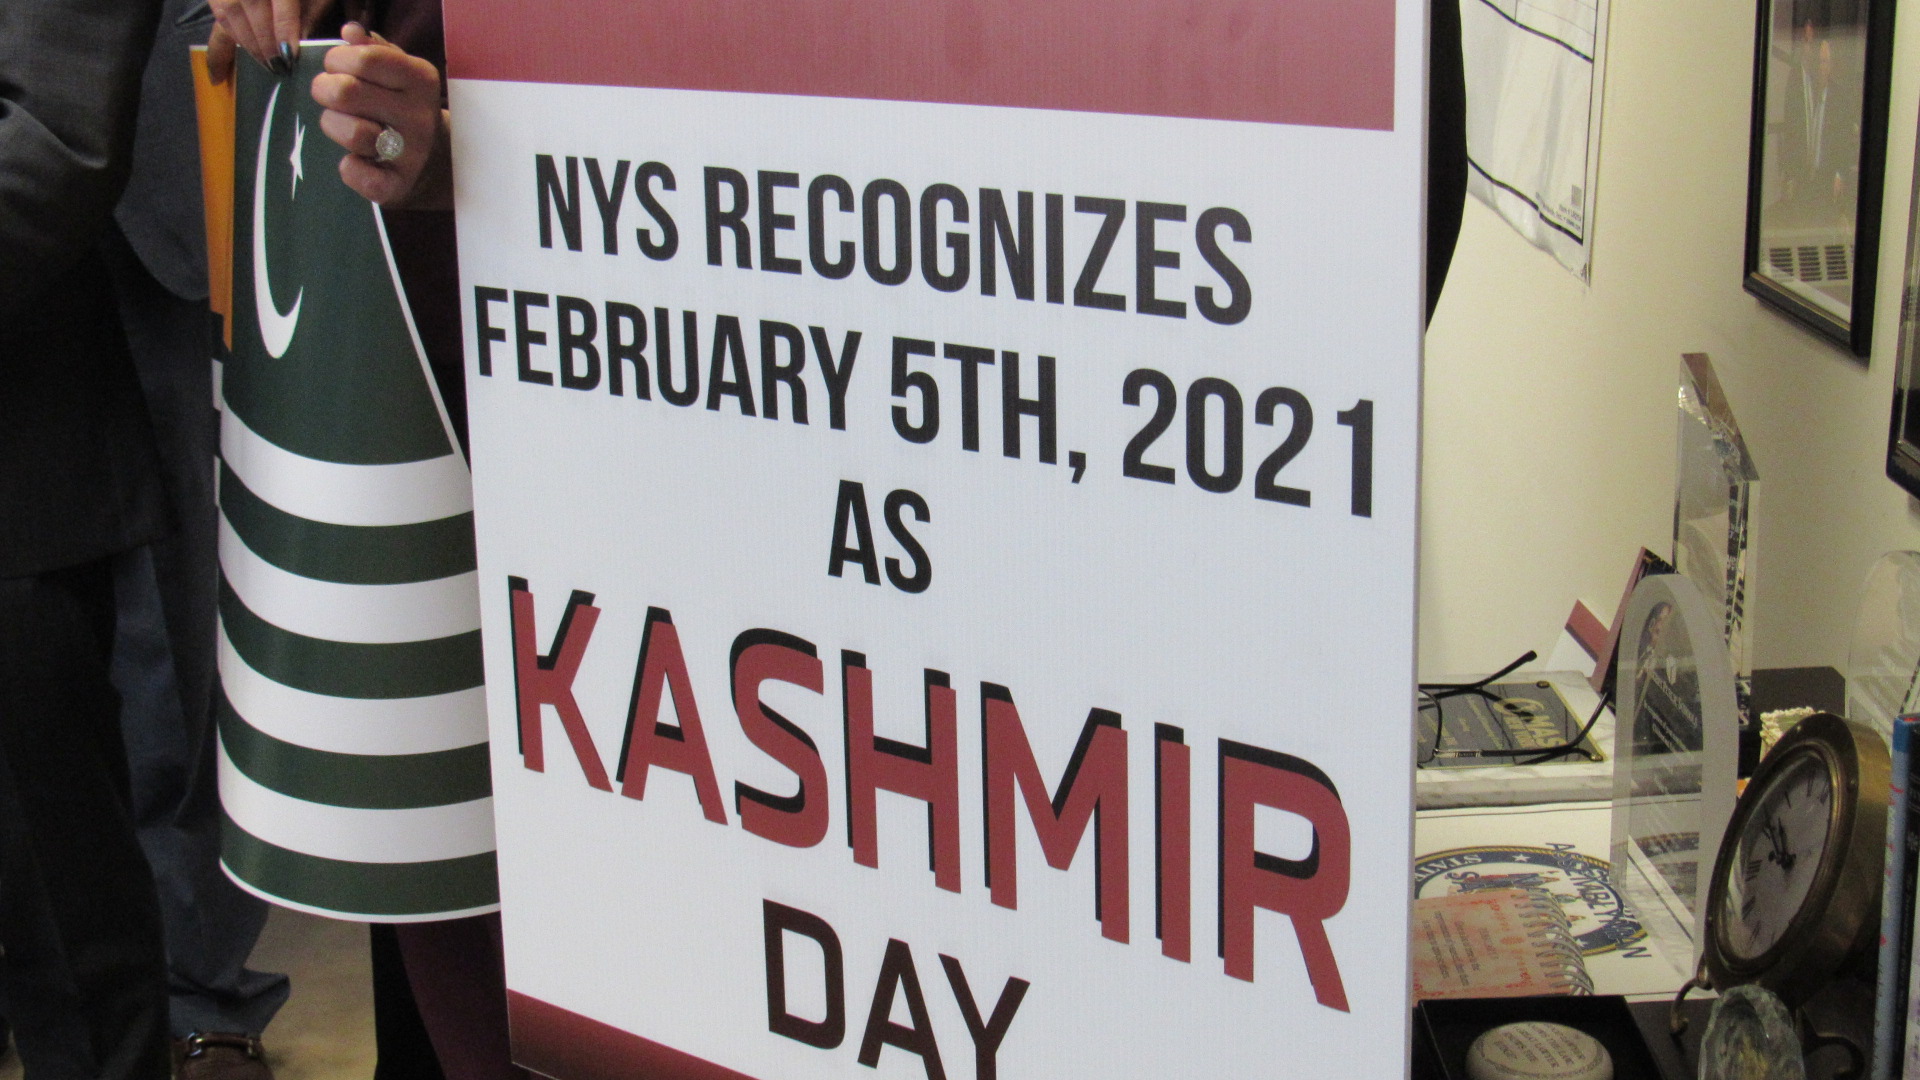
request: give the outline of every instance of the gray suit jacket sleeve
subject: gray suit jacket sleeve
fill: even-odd
[[[165,0],[152,50],[145,67],[135,130],[131,173],[114,217],[147,271],[173,295],[184,300],[203,301],[208,294],[203,206],[196,111],[189,59],[190,46],[204,44],[215,22],[206,0]]]
[[[32,303],[37,293],[80,259],[106,225],[126,179],[140,79],[159,17],[158,0],[8,0],[0,5],[0,313],[18,311]]]

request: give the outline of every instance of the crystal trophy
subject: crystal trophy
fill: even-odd
[[[1756,985],[1740,985],[1723,992],[1714,1005],[1700,1047],[1699,1080],[1805,1080],[1806,1072],[1802,1047],[1792,1015],[1778,996]]]
[[[1899,715],[1920,711],[1920,554],[1912,551],[1889,552],[1877,562],[1867,577],[1850,647],[1847,676],[1847,716],[1875,729],[1891,742],[1894,721]]]
[[[1749,724],[1751,658],[1744,608],[1752,562],[1748,517],[1759,477],[1719,381],[1706,353],[1684,354],[1680,371],[1678,444],[1673,533],[1675,571],[1692,581],[1721,624],[1735,679],[1736,704],[1742,726]]]
[[[1671,574],[1644,578],[1630,596],[1620,638],[1611,853],[1614,881],[1648,932],[1650,944],[1675,970],[1676,987],[1694,972],[1704,937],[1705,884],[1734,804],[1738,724],[1733,675],[1720,617],[1688,577]]]

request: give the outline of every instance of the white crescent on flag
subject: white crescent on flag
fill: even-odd
[[[273,299],[268,268],[265,219],[265,183],[268,157],[267,150],[272,134],[274,109],[281,86],[276,86],[269,98],[262,127],[254,181],[253,228],[253,257],[255,308],[263,344],[270,357],[281,358],[289,346],[296,328],[304,292],[303,286],[289,311],[281,313]]]

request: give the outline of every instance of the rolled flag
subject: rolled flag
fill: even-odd
[[[289,76],[276,76],[242,57],[238,70],[234,195],[231,355],[224,374],[219,491],[221,514],[219,786],[226,816],[222,864],[240,885],[277,903],[334,917],[395,922],[456,917],[498,906],[469,473],[428,369],[402,293],[379,211],[338,179],[342,150],[323,135],[309,87],[331,42],[308,42]]]

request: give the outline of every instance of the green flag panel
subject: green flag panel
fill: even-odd
[[[479,686],[483,681],[479,630],[426,641],[373,644],[330,641],[294,633],[269,624],[249,610],[223,579],[220,588],[220,614],[228,640],[251,667],[275,681],[311,693],[354,698],[407,698],[440,694]]]
[[[468,482],[396,281],[379,212],[339,180],[340,149],[323,135],[309,89],[328,47],[306,48],[292,75],[281,78],[250,62],[238,64],[233,348],[224,363],[221,394],[233,420],[224,433],[241,470],[221,465],[222,559],[219,605],[228,677],[274,692],[252,694],[250,708],[284,698],[272,713],[248,718],[221,692],[218,703],[225,819],[222,863],[246,888],[285,904],[352,919],[410,921],[472,913],[497,906],[488,744],[434,745],[406,726],[407,704],[475,689],[483,680],[479,630],[404,641],[462,628],[475,551]],[[391,737],[380,713],[345,745],[324,719],[335,709],[285,706],[329,701],[396,711]],[[330,640],[362,633],[383,643]],[[485,731],[475,699],[474,732]],[[342,466],[409,466],[397,471]],[[235,580],[260,609],[249,609]]]
[[[467,513],[411,525],[383,526],[353,526],[311,521],[283,512],[257,497],[223,464],[220,485],[220,508],[231,526],[253,552],[279,568],[304,577],[345,584],[400,584],[432,580],[472,571],[475,567],[472,514]]]
[[[256,433],[305,457],[338,463],[387,465],[447,455],[454,448],[425,373],[400,296],[394,288],[377,209],[338,180],[338,165],[345,152],[321,133],[319,108],[307,90],[319,62],[315,59],[284,79],[243,63],[236,66],[240,78],[235,171],[234,339],[223,385],[227,403]]]
[[[254,781],[293,798],[335,806],[366,809],[406,809],[457,804],[491,795],[488,743],[442,751],[391,755],[358,755],[311,749],[276,738],[250,725],[221,693],[217,701],[221,741],[231,762]]]
[[[411,921],[486,911],[498,905],[496,858],[492,852],[420,863],[370,863],[345,861],[303,854],[258,839],[227,818],[223,822],[223,862],[229,873],[259,892],[303,908],[374,921]]]

